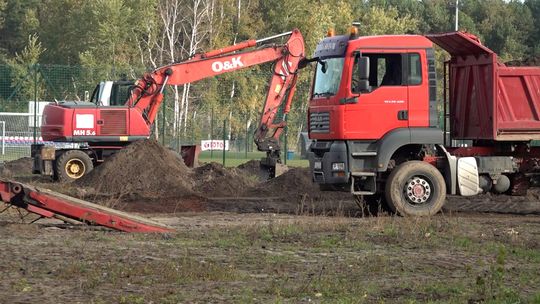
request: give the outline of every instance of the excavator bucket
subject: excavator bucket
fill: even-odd
[[[185,145],[181,146],[181,155],[186,166],[191,167],[189,168],[194,168],[199,166],[199,156],[201,152],[201,148],[200,145]]]
[[[277,163],[275,167],[275,172],[274,177],[280,176],[281,175],[288,171],[289,169],[287,165],[282,165],[284,164]]]
[[[289,170],[287,166],[280,163],[274,158],[268,157],[266,157],[261,159],[260,166],[260,171],[259,176],[263,179],[267,180],[268,179],[274,178],[284,173]]]

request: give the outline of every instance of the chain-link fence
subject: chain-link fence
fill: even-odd
[[[228,150],[224,153],[229,165],[248,159],[261,158],[264,154],[256,151],[253,136],[256,129],[266,94],[266,85],[271,76],[271,65],[263,65],[255,69],[246,70],[207,79],[185,86],[169,86],[165,92],[165,97],[152,130],[152,136],[166,146],[176,149],[183,145],[199,144],[209,140],[228,141]],[[41,122],[39,115],[34,117],[34,110],[38,113],[45,104],[56,101],[89,101],[96,87],[101,81],[133,80],[139,78],[147,69],[142,68],[122,70],[111,67],[87,68],[79,66],[45,65],[0,65],[0,120],[1,150],[0,161],[5,161],[30,155],[30,143],[41,141],[39,129]],[[305,95],[309,89],[309,82],[304,80],[303,85],[298,86],[293,108],[287,118],[289,127],[282,137],[282,151],[290,150],[289,155],[296,152],[300,132],[304,128],[307,108]],[[204,151],[201,156],[203,160],[223,161],[223,151]],[[283,118],[280,110],[277,119]]]
[[[29,113],[9,113],[5,112],[0,114],[0,149],[1,151],[0,160],[11,160],[30,155],[30,146],[33,142],[34,138],[34,115]],[[38,133],[37,140],[41,142],[41,139]]]

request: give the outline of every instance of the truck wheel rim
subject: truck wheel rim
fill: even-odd
[[[404,190],[405,195],[408,201],[413,204],[423,204],[427,202],[431,196],[432,190],[430,183],[425,179],[419,176],[415,176],[410,178],[405,185]]]
[[[79,178],[84,175],[85,171],[85,165],[83,161],[79,159],[71,159],[66,163],[65,170],[66,174],[71,178],[75,179]]]

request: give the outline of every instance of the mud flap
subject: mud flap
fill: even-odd
[[[264,180],[268,180],[269,179],[274,178],[288,171],[288,167],[278,162],[278,159],[271,157],[265,157],[267,158],[262,158],[260,164],[259,177]]]

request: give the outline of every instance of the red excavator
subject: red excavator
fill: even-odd
[[[268,91],[258,128],[254,137],[258,150],[266,152],[267,156],[261,163],[267,169],[270,176],[274,176],[280,164],[280,149],[279,138],[285,125],[285,117],[289,111],[294,93],[299,66],[304,59],[304,40],[298,29],[292,31],[258,40],[248,40],[235,45],[195,55],[186,61],[161,67],[137,80],[131,90],[128,98],[123,106],[104,106],[97,102],[58,102],[47,105],[43,112],[41,131],[43,140],[55,142],[56,146],[32,145],[32,156],[34,160],[33,172],[51,176],[61,181],[70,181],[80,178],[117,151],[134,141],[149,138],[156,115],[163,99],[163,93],[166,85],[180,85],[265,63],[274,62],[273,75],[269,82]],[[284,44],[269,44],[265,42],[284,36],[290,36]],[[283,118],[275,117],[281,107],[283,111]]]

